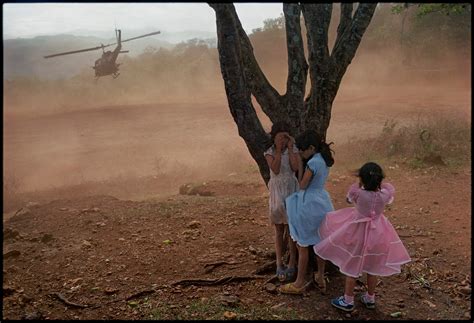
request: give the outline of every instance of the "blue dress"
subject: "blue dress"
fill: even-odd
[[[300,190],[287,197],[285,201],[291,238],[301,246],[315,245],[321,240],[318,233],[318,229],[327,212],[335,211],[329,194],[324,188],[325,183],[329,172],[329,169],[320,153],[317,153],[308,161],[307,166],[313,173],[313,177],[305,190]]]

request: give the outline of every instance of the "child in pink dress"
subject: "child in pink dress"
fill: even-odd
[[[401,265],[411,261],[410,256],[392,225],[383,213],[385,205],[392,203],[395,189],[390,183],[382,183],[384,175],[381,167],[375,163],[369,162],[362,166],[359,171],[360,183],[356,183],[351,186],[347,195],[347,202],[355,203],[355,207],[346,208],[327,213],[319,228],[320,242],[313,247],[315,253],[322,258],[335,264],[346,277],[345,290],[344,295],[332,300],[331,304],[337,308],[351,312],[354,308],[354,288],[356,281],[363,273],[367,273],[368,292],[361,296],[361,301],[366,307],[371,309],[375,308],[375,289],[378,276],[387,276],[399,273]]]

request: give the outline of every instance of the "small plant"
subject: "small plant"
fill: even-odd
[[[293,320],[298,318],[296,312],[291,309],[271,309],[265,306],[260,306],[256,305],[248,306],[240,304],[236,306],[225,305],[214,299],[198,300],[192,301],[188,306],[178,305],[162,304],[153,310],[149,318],[156,320],[172,320],[176,319],[193,320],[223,320],[231,317],[236,319],[253,320],[265,320],[288,319]]]
[[[396,126],[397,126],[397,122],[393,119],[388,119],[390,120],[386,120],[382,129],[382,135],[388,136],[393,134]]]
[[[398,122],[392,119],[385,121],[381,132],[379,136],[372,138],[353,140],[348,143],[346,148],[340,150],[341,154],[346,155],[339,158],[343,160],[349,160],[353,163],[366,160],[374,160],[388,158],[399,158],[407,161],[408,165],[416,168],[420,168],[426,165],[451,166],[458,166],[470,161],[470,136],[471,132],[469,122],[455,117],[439,117],[435,116],[417,120],[413,123],[397,128]]]
[[[154,174],[157,176],[161,176],[165,174],[166,162],[165,158],[161,157],[155,157],[153,162],[153,166]]]

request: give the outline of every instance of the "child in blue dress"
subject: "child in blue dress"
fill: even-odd
[[[317,244],[320,240],[318,233],[319,226],[327,212],[333,211],[334,209],[329,193],[324,188],[329,171],[334,162],[329,146],[320,135],[313,131],[307,131],[295,141],[302,158],[308,160],[303,176],[299,184],[300,190],[286,198],[286,206],[291,239],[296,242],[298,251],[298,268],[296,280],[292,283],[287,284],[280,287],[280,292],[290,294],[302,294],[306,287],[305,277],[308,261],[308,250],[309,246]],[[318,257],[318,271],[315,276],[315,281],[322,290],[325,291],[324,270],[324,260]]]

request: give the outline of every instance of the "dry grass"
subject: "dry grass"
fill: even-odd
[[[386,120],[380,134],[376,137],[363,139],[353,139],[337,150],[337,160],[346,166],[353,166],[369,160],[379,161],[392,160],[404,162],[413,167],[423,167],[435,165],[453,167],[464,165],[471,161],[471,126],[470,121],[454,116],[435,115],[416,119],[402,125],[394,119]]]

